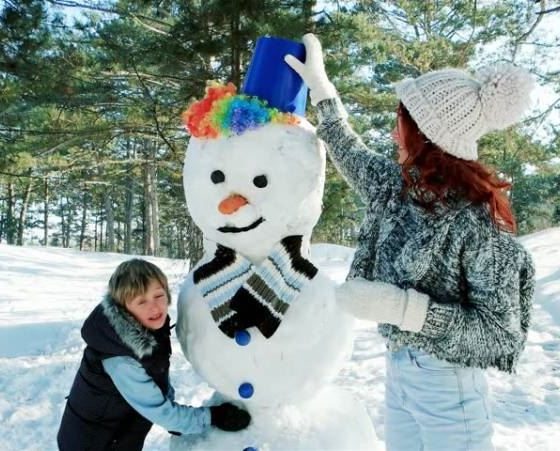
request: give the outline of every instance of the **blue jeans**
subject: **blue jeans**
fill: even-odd
[[[431,451],[435,450],[456,451],[478,451],[493,450],[492,439],[492,426],[490,418],[487,383],[484,373],[481,369],[461,367],[436,358],[424,352],[408,347],[402,347],[397,352],[387,351],[386,358],[386,390],[385,437],[387,451]]]

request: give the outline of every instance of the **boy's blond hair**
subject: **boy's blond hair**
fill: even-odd
[[[151,282],[156,281],[160,283],[166,292],[168,299],[168,304],[171,304],[171,298],[167,278],[160,268],[146,260],[135,258],[121,263],[116,269],[110,278],[108,287],[110,295],[118,305],[126,307],[127,302],[146,292]]]

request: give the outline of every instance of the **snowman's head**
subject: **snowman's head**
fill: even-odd
[[[232,248],[249,257],[264,258],[272,247],[284,237],[297,234],[309,237],[320,215],[325,175],[325,151],[313,128],[305,119],[300,118],[296,121],[269,122],[245,129],[241,133],[222,134],[215,137],[191,137],[186,154],[183,175],[187,204],[192,218],[202,231],[206,239]]]

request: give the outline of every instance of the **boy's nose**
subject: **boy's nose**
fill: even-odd
[[[235,213],[238,209],[247,204],[248,204],[248,200],[244,197],[238,194],[234,194],[222,200],[218,206],[218,210],[223,214],[229,215]]]

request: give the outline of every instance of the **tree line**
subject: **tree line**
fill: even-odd
[[[306,31],[318,34],[323,42],[327,69],[364,140],[389,155],[395,154],[389,135],[395,120],[396,98],[391,86],[395,81],[445,66],[471,67],[489,47],[500,45],[500,54],[493,59],[523,64],[535,73],[539,83],[559,92],[560,72],[541,65],[545,54],[559,50],[559,43],[542,39],[538,33],[541,20],[556,11],[554,3],[543,1],[513,1],[487,2],[447,0],[416,1],[208,0],[113,0],[109,1],[31,0],[6,0],[0,12],[0,242],[19,245],[33,244],[195,259],[201,255],[202,236],[187,213],[182,185],[182,163],[188,139],[180,124],[180,114],[192,100],[202,95],[207,80],[230,81],[240,86],[258,36],[273,35],[298,40]],[[481,158],[514,184],[510,193],[521,234],[560,224],[560,156],[558,131],[548,123],[560,103],[560,97],[521,125],[486,137],[480,142]],[[353,245],[364,208],[333,167],[328,165],[324,212],[312,238],[316,241]],[[547,139],[537,137],[545,126]]]

